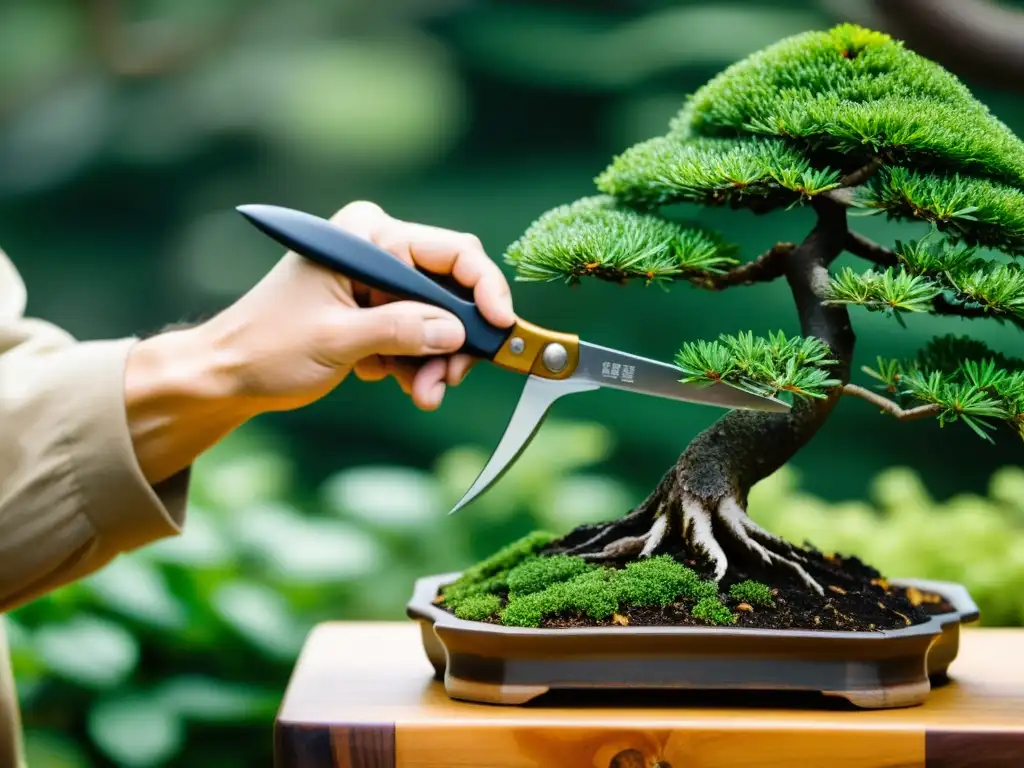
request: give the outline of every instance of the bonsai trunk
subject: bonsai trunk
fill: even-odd
[[[809,561],[793,546],[758,526],[745,513],[750,488],[777,470],[806,445],[823,426],[840,398],[841,386],[831,391],[826,399],[798,398],[791,411],[785,414],[733,410],[695,438],[645,501],[622,519],[608,523],[582,525],[549,546],[547,551],[578,555],[591,560],[625,560],[667,552],[707,557],[717,581],[729,571],[796,579],[820,594],[823,589],[804,567]],[[828,266],[842,253],[847,232],[846,209],[834,201],[822,200],[813,203],[819,219],[807,238],[786,256],[784,272],[796,305],[803,335],[816,337],[828,344],[838,361],[834,374],[843,384],[848,384],[855,340],[846,307],[822,305],[829,277]]]

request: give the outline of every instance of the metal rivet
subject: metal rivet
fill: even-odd
[[[512,353],[517,355],[522,353],[525,349],[525,341],[520,337],[513,337],[510,342],[510,350]]]
[[[558,343],[552,343],[546,346],[542,355],[542,360],[546,368],[553,373],[557,373],[563,370],[566,366],[568,362],[568,353],[564,346]]]

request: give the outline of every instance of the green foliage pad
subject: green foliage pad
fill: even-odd
[[[930,237],[864,256],[876,262],[869,269],[845,267],[831,275],[820,295],[826,304],[859,306],[906,323],[905,317],[926,313],[992,319],[1024,328],[1024,272],[1017,263],[979,257],[978,248],[996,249],[1015,259],[1024,250],[1024,144],[953,75],[885,34],[844,23],[826,31],[810,31],[782,40],[725,69],[686,100],[663,133],[622,150],[594,180],[598,193],[542,214],[505,253],[521,280],[577,282],[587,278],[668,286],[678,282],[713,290],[783,278],[793,250],[772,249],[756,260],[745,259],[717,233],[676,219],[671,207],[681,204],[746,208],[761,214],[826,199],[860,213],[930,224]],[[826,345],[812,338],[742,334],[686,343],[675,357],[682,382],[728,383],[756,393],[792,398],[823,398],[845,383],[831,374],[836,361]],[[1020,374],[991,357],[951,371],[898,366],[884,382],[893,402],[936,406],[927,412],[943,422],[960,421],[986,437],[991,422],[1005,422],[1021,435]]]

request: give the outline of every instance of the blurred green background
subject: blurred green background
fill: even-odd
[[[244,202],[276,203],[327,216],[353,199],[372,199],[396,216],[476,233],[494,259],[544,210],[593,192],[592,178],[628,145],[660,133],[687,95],[729,63],[788,35],[846,20],[870,21],[865,3],[774,1],[475,2],[471,0],[149,0],[4,0],[0,5],[0,241],[29,284],[30,313],[57,322],[80,338],[118,337],[210,315],[252,286],[281,254],[232,210]],[[314,407],[259,419],[200,461],[186,535],[121,559],[95,577],[20,609],[10,619],[32,767],[269,765],[272,719],[304,633],[323,619],[400,618],[415,577],[460,568],[536,526],[556,530],[622,513],[646,494],[689,440],[719,413],[606,392],[562,400],[522,462],[484,499],[453,519],[445,516],[501,434],[523,380],[492,366],[479,366],[436,414],[418,413],[392,382],[371,386],[352,380]],[[1010,586],[1024,581],[1024,479],[1021,442],[1008,436],[992,447],[961,426],[896,422],[850,401],[788,469],[755,489],[751,514],[783,535],[859,555],[891,574],[957,579],[969,585],[991,624],[1024,624],[1024,603]],[[516,284],[517,313],[535,322],[667,361],[683,341],[743,330],[798,330],[785,284],[739,289],[716,295],[685,289]],[[970,333],[1007,354],[1020,354],[1017,332],[994,324],[913,317],[905,330],[881,316],[856,313],[860,363],[870,365],[878,354],[911,355],[935,333]],[[745,212],[703,211],[700,218],[738,243],[747,257],[807,233],[811,217],[800,211],[757,218]],[[977,88],[975,94],[1024,136],[1024,105],[1017,94]],[[923,231],[873,218],[854,220],[862,233],[888,243]]]

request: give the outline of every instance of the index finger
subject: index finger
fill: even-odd
[[[486,320],[499,327],[509,327],[516,322],[509,284],[498,265],[487,256],[479,239],[474,235],[447,230],[427,225],[396,221],[395,232],[382,233],[382,240],[394,237],[397,242],[407,244],[409,255],[414,264],[437,274],[450,274],[460,285],[473,290],[474,300]]]

